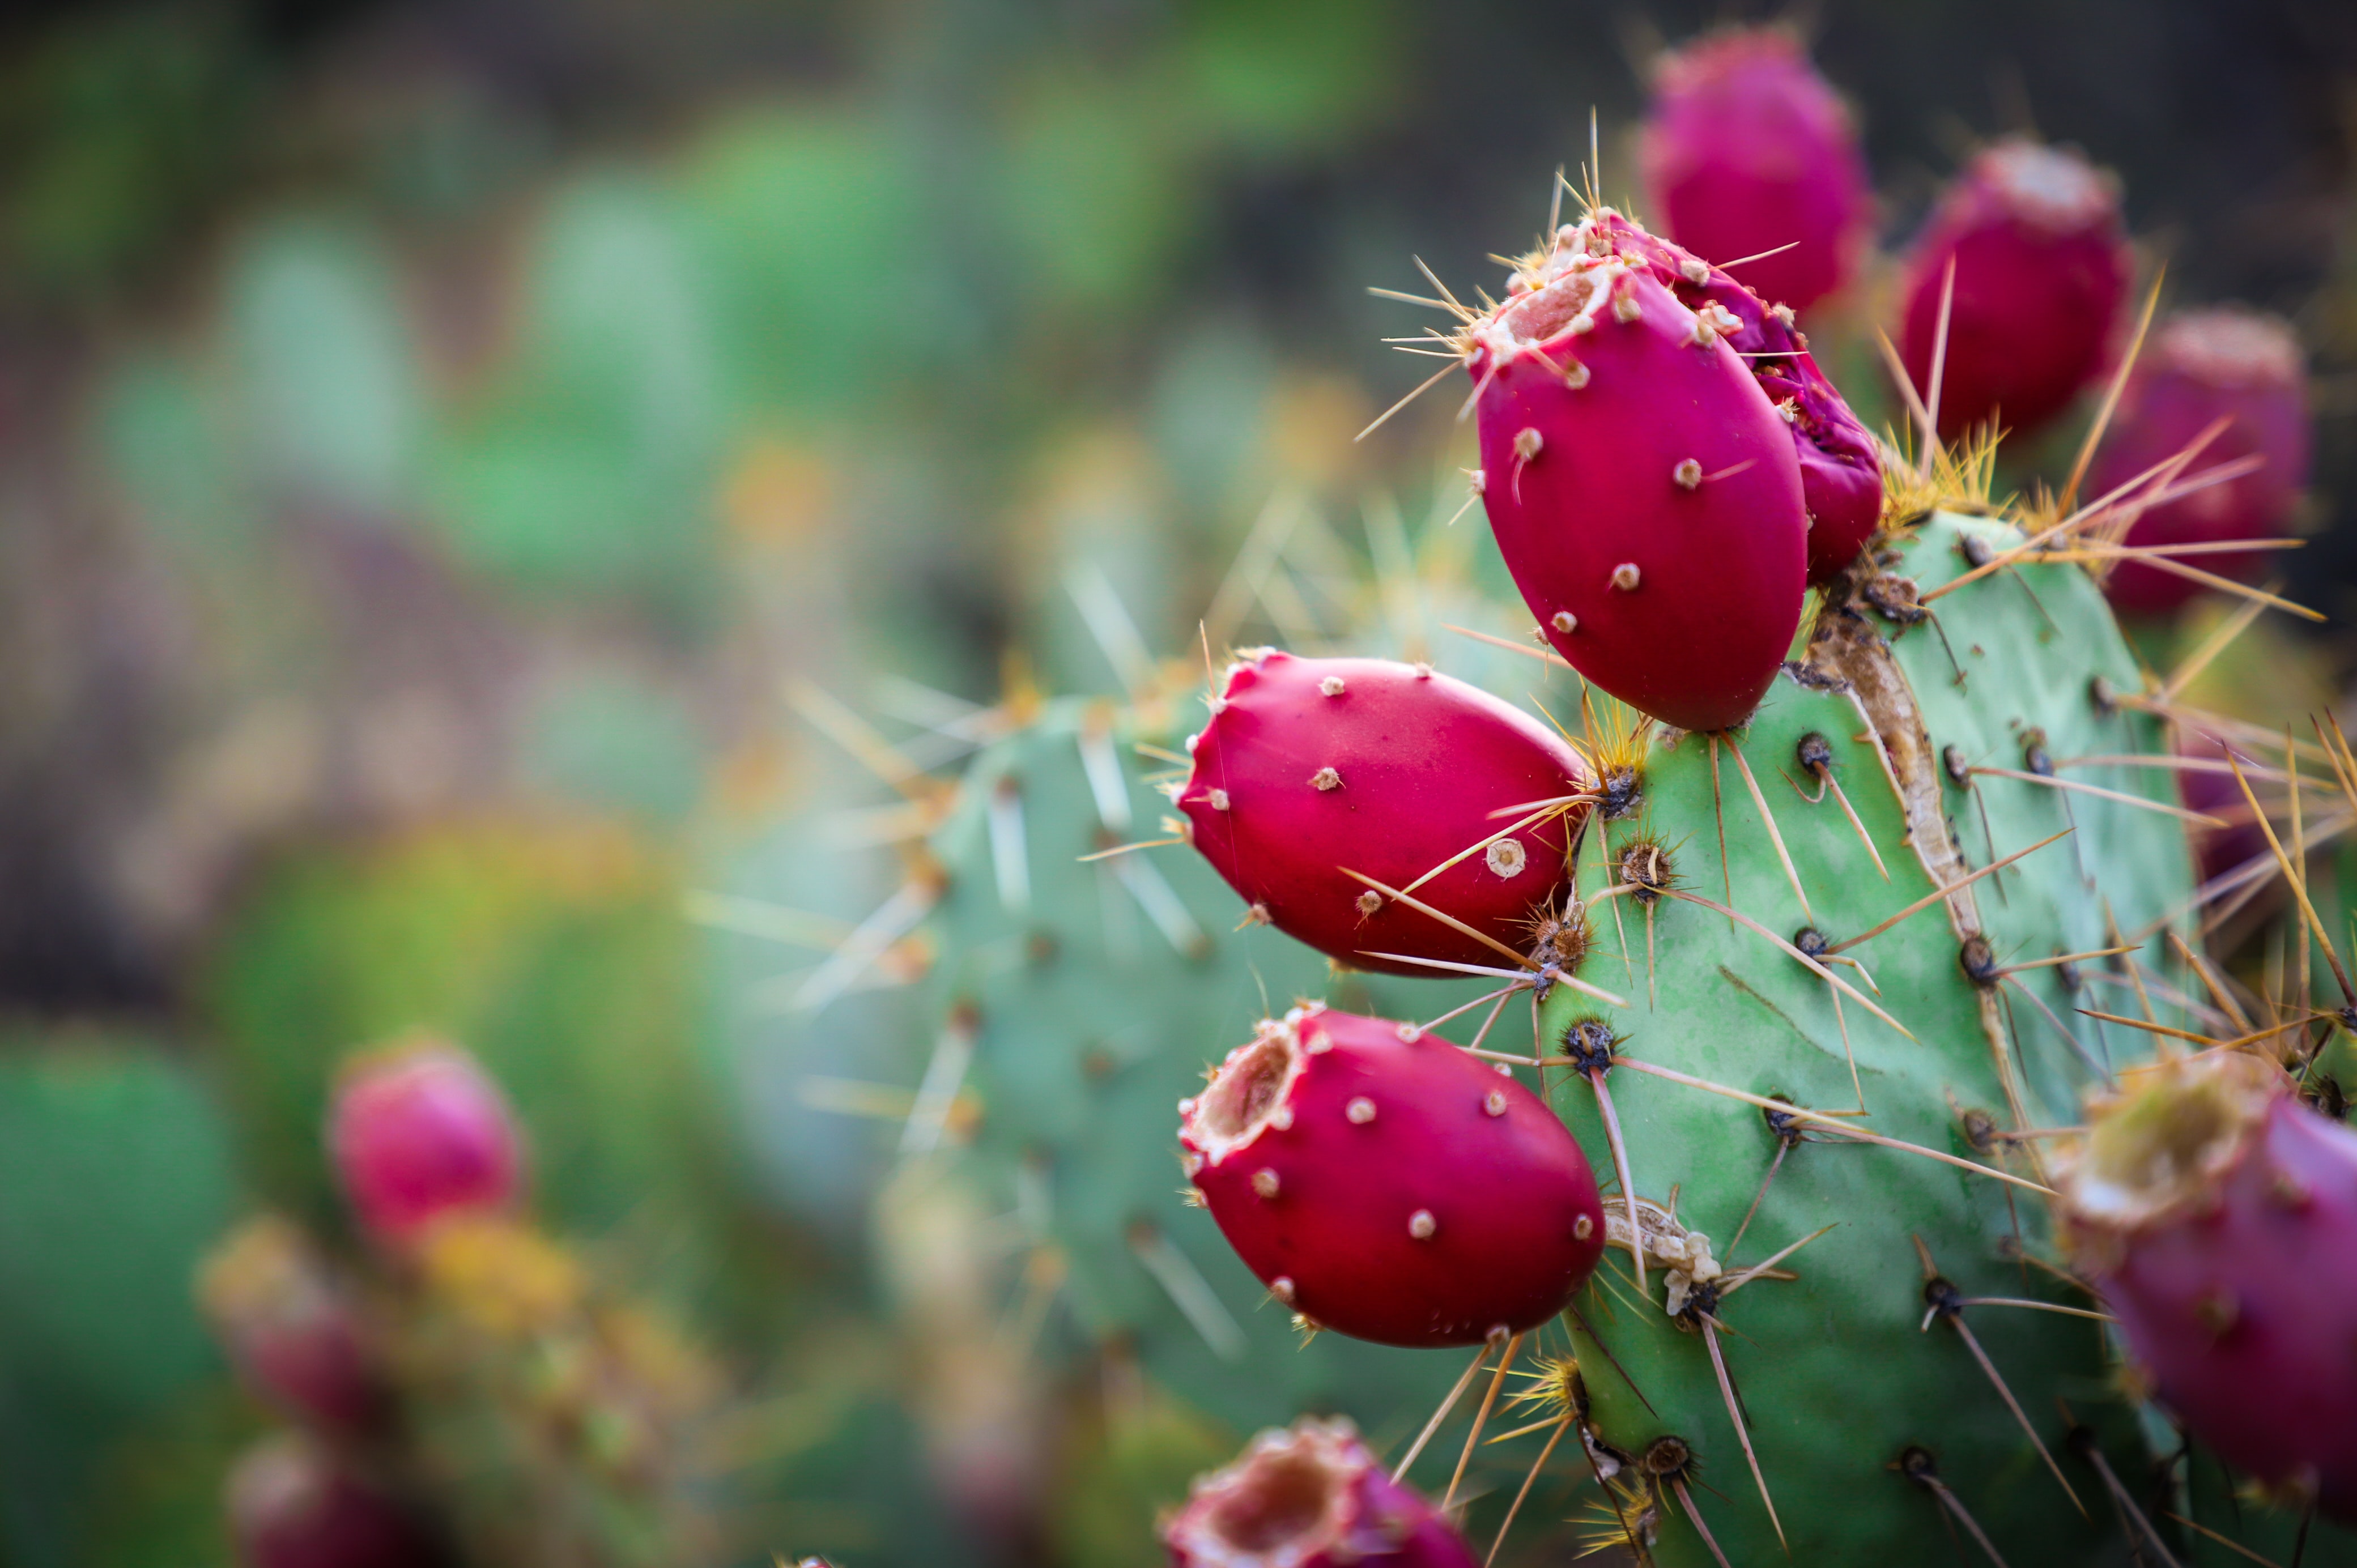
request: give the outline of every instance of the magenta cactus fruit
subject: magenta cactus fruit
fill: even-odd
[[[1266,1430],[1253,1439],[1235,1463],[1196,1478],[1186,1504],[1164,1520],[1159,1530],[1173,1568],[1346,1568],[1354,1564],[1380,1564],[1386,1568],[1473,1568],[1478,1559],[1427,1498],[1390,1478],[1347,1420],[1304,1417],[1287,1430]]]
[[[1313,1325],[1377,1342],[1413,1348],[1475,1344],[1500,1331],[1527,1330],[1555,1316],[1591,1273],[1606,1239],[1598,1186],[1578,1144],[1544,1102],[1504,1072],[1413,1025],[1340,1013],[1308,1003],[1263,1023],[1253,1040],[1231,1052],[1200,1095],[1181,1103],[1184,1162],[1222,1233],[1271,1293]]]
[[[1726,272],[1606,209],[1593,220],[1613,238],[1625,259],[1643,258],[1657,280],[1698,316],[1715,305],[1740,325],[1724,335],[1790,427],[1802,479],[1808,532],[1808,579],[1816,585],[1831,584],[1857,556],[1881,521],[1883,491],[1879,447],[1814,360],[1790,308],[1773,306]]]
[[[270,1439],[248,1452],[231,1471],[227,1488],[228,1523],[240,1559],[249,1568],[433,1568],[450,1560],[443,1542],[412,1509],[309,1439],[291,1434]]]
[[[1643,130],[1639,156],[1654,207],[1679,244],[1716,263],[1746,259],[1743,279],[1762,296],[1803,311],[1854,276],[1872,212],[1870,182],[1854,122],[1839,97],[1812,65],[1799,38],[1788,27],[1766,27],[1716,31],[1663,57],[1655,68],[1652,102]]]
[[[500,1090],[469,1055],[449,1045],[425,1041],[362,1059],[349,1069],[337,1090],[328,1130],[329,1152],[345,1190],[363,1227],[381,1240],[400,1244],[447,1215],[502,1208],[516,1201],[522,1181],[521,1136]]]
[[[2063,410],[2103,368],[2114,343],[2132,270],[2115,181],[2073,151],[2014,139],[1984,149],[1945,193],[1908,262],[1900,349],[1909,377],[1928,403],[1943,289],[1952,262],[1954,280],[1936,412],[1943,440],[1996,420],[2016,433],[2035,429]]]
[[[365,1340],[358,1308],[350,1294],[296,1230],[283,1219],[265,1218],[247,1224],[207,1261],[199,1279],[199,1297],[233,1365],[253,1391],[287,1413],[328,1433],[358,1436],[382,1428],[390,1413],[390,1395]]]
[[[2221,417],[2231,421],[2190,466],[2179,482],[2198,480],[2204,470],[2245,457],[2261,459],[2255,469],[2146,510],[2132,525],[2125,542],[2141,546],[2255,540],[2282,532],[2309,476],[2310,435],[2303,355],[2288,324],[2274,317],[2227,306],[2172,317],[2158,330],[2133,370],[2092,473],[2090,489],[2099,496],[2178,454]],[[2140,561],[2119,562],[2104,583],[2106,595],[2119,610],[2148,614],[2171,611],[2203,590],[2200,583]],[[2267,556],[2254,550],[2188,557],[2186,564],[2246,581],[2262,571]]]
[[[2068,1240],[2166,1406],[2223,1460],[2270,1486],[2313,1496],[2328,1514],[2357,1519],[2357,1136],[2299,1102],[2287,1076],[2271,1062],[2244,1052],[2222,1051],[2158,1063],[2136,1074],[2119,1098],[2097,1107],[2092,1132],[2065,1174],[2062,1189]]]
[[[1777,671],[1799,623],[1808,557],[1806,506],[1792,431],[1728,338],[1744,321],[1716,301],[1691,309],[1657,278],[1655,255],[1634,238],[1643,232],[1602,209],[1518,267],[1504,303],[1466,328],[1467,365],[1475,384],[1484,503],[1506,564],[1547,639],[1587,679],[1633,707],[1682,729],[1723,730],[1748,718]]]
[[[1205,729],[1190,742],[1192,773],[1176,795],[1193,844],[1258,913],[1287,933],[1351,967],[1429,977],[1439,971],[1371,955],[1387,953],[1496,967],[1504,956],[1483,940],[1379,893],[1349,874],[1354,871],[1409,896],[1518,952],[1531,947],[1534,912],[1558,908],[1571,886],[1566,855],[1582,825],[1596,776],[1580,753],[1543,724],[1493,695],[1422,666],[1373,659],[1311,659],[1264,649],[1230,665]]]

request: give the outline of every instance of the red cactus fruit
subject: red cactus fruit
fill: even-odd
[[[199,1277],[199,1298],[234,1365],[253,1391],[288,1413],[333,1434],[361,1434],[381,1427],[390,1413],[390,1396],[365,1343],[357,1305],[295,1226],[269,1216],[244,1226],[208,1260]]]
[[[520,1135],[502,1095],[470,1056],[452,1046],[427,1041],[362,1059],[348,1070],[337,1092],[328,1132],[331,1155],[348,1197],[364,1227],[383,1241],[405,1242],[445,1215],[504,1208],[516,1200],[522,1182],[522,1156]]]
[[[2259,1056],[2214,1051],[2142,1070],[2117,1099],[2097,1106],[2093,1130],[2061,1182],[2067,1238],[2167,1406],[2226,1462],[2272,1486],[2314,1495],[2328,1514],[2357,1519],[2357,1134],[2299,1103],[2285,1073]]]
[[[2221,416],[2233,422],[2206,446],[2182,478],[2193,481],[2207,468],[2253,456],[2264,460],[2256,469],[2145,510],[2133,524],[2125,542],[2136,546],[2262,539],[2282,531],[2309,478],[2310,432],[2302,351],[2288,324],[2275,317],[2230,307],[2192,312],[2172,318],[2157,332],[2132,372],[2092,473],[2091,494],[2101,495],[2177,454]],[[2131,613],[2167,613],[2202,591],[2199,583],[2136,561],[2123,561],[2105,581],[2105,593],[2116,607]],[[2234,552],[2188,558],[2187,564],[2218,575],[2249,581],[2264,568],[2266,553]]]
[[[1186,1504],[1164,1520],[1159,1530],[1173,1568],[1340,1568],[1364,1563],[1396,1568],[1472,1568],[1477,1560],[1469,1546],[1426,1498],[1388,1477],[1345,1418],[1323,1422],[1305,1416],[1287,1430],[1267,1430],[1255,1436],[1233,1464],[1195,1478]]]
[[[1372,659],[1312,659],[1265,649],[1231,664],[1207,727],[1189,742],[1193,771],[1177,796],[1193,843],[1255,910],[1287,933],[1351,967],[1431,977],[1437,970],[1369,956],[1383,951],[1496,968],[1504,956],[1483,941],[1375,892],[1343,867],[1403,891],[1453,857],[1464,856],[1409,895],[1519,952],[1531,947],[1533,912],[1558,908],[1569,896],[1568,852],[1587,820],[1585,802],[1547,810],[1537,803],[1595,790],[1595,773],[1580,754],[1546,726],[1493,695],[1421,666]]]
[[[1801,311],[1842,286],[1855,273],[1872,212],[1870,181],[1854,123],[1841,100],[1810,62],[1800,38],[1788,27],[1733,27],[1710,34],[1661,58],[1639,152],[1644,178],[1669,231],[1681,245],[1714,262],[1729,262],[1793,246],[1745,263],[1743,278],[1760,295]]]
[[[1181,1103],[1181,1140],[1189,1174],[1223,1235],[1270,1292],[1315,1325],[1380,1343],[1421,1348],[1479,1343],[1498,1330],[1523,1331],[1552,1318],[1590,1275],[1606,1240],[1598,1187],[1579,1146],[1545,1104],[1509,1076],[1415,1026],[1340,1013],[1308,1003],[1262,1025],[1253,1040],[1231,1052],[1200,1094]]]
[[[1831,584],[1853,561],[1880,521],[1883,496],[1880,449],[1813,358],[1789,308],[1773,306],[1724,271],[1605,209],[1592,221],[1611,236],[1625,260],[1643,259],[1658,281],[1697,315],[1715,305],[1740,324],[1724,336],[1790,426],[1801,475],[1808,525],[1808,578],[1813,584]]]
[[[1953,285],[1937,414],[1943,440],[1996,419],[2017,433],[2035,429],[2063,410],[2104,365],[2113,344],[2132,270],[2115,180],[2074,152],[2015,139],[1986,148],[1948,188],[1909,260],[1900,349],[1909,376],[1928,403],[1944,278],[1953,260]]]
[[[231,1471],[227,1488],[227,1512],[239,1559],[249,1568],[432,1568],[451,1561],[444,1542],[414,1512],[307,1438],[290,1434],[268,1440],[248,1452]]]
[[[1744,322],[1714,302],[1692,310],[1661,283],[1631,225],[1609,226],[1602,210],[1519,266],[1503,304],[1466,329],[1467,365],[1476,385],[1484,505],[1508,567],[1548,640],[1587,679],[1637,709],[1683,729],[1722,730],[1748,718],[1776,673],[1800,618],[1808,550],[1804,493],[1792,431],[1727,337]]]

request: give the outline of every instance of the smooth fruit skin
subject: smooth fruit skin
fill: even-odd
[[[1488,693],[1421,666],[1372,659],[1314,659],[1264,649],[1229,666],[1211,719],[1191,744],[1193,771],[1177,797],[1194,844],[1237,892],[1279,929],[1351,967],[1430,978],[1447,972],[1369,956],[1383,951],[1496,968],[1506,955],[1413,908],[1381,899],[1342,866],[1401,889],[1529,813],[1492,816],[1500,810],[1593,789],[1595,774],[1578,752],[1544,725]],[[1467,857],[1410,895],[1519,952],[1530,947],[1532,912],[1558,904],[1570,881],[1566,859],[1588,810],[1581,803]]]
[[[1650,263],[1655,278],[1686,306],[1697,312],[1715,303],[1741,324],[1726,337],[1790,427],[1801,475],[1808,530],[1808,581],[1824,586],[1838,578],[1864,547],[1880,522],[1883,500],[1880,449],[1813,357],[1790,309],[1773,306],[1726,272],[1607,209],[1595,216],[1595,226],[1611,235],[1622,256],[1641,256]]]
[[[391,1414],[391,1396],[366,1341],[359,1311],[351,1294],[295,1228],[282,1219],[264,1218],[246,1224],[206,1262],[199,1280],[199,1297],[231,1360],[254,1392],[286,1412],[327,1432],[358,1436],[382,1430]]]
[[[1952,439],[1994,419],[2017,435],[2033,431],[2067,407],[2083,386],[2104,369],[2119,325],[2133,267],[2112,179],[2072,151],[2009,140],[1983,150],[1947,190],[1909,260],[1900,349],[1910,378],[1927,403],[1945,271],[1954,262],[1953,293],[1937,414],[1942,439]]]
[[[1804,495],[1791,431],[1735,349],[1659,283],[1642,255],[1622,261],[1613,236],[1591,223],[1566,230],[1538,268],[1518,275],[1503,306],[1469,329],[1468,370],[1475,384],[1484,505],[1509,571],[1548,640],[1584,676],[1623,702],[1676,728],[1716,731],[1740,724],[1757,707],[1789,649],[1803,607],[1808,546]]]
[[[332,1161],[362,1226],[382,1241],[404,1243],[446,1215],[507,1208],[517,1199],[522,1180],[522,1142],[502,1095],[472,1058],[454,1047],[430,1041],[363,1060],[346,1072],[331,1109],[328,1139]]]
[[[2203,471],[2248,456],[2264,460],[2256,470],[2147,510],[2133,524],[2124,542],[2140,546],[2265,538],[2281,533],[2308,480],[2310,458],[2310,423],[2302,352],[2287,322],[2244,310],[2223,307],[2179,315],[2159,328],[2133,371],[2091,474],[2090,495],[2104,494],[2183,450],[2219,417],[2232,421],[2188,467],[2179,483],[2198,478]],[[2122,561],[2104,582],[2105,596],[2123,612],[2167,614],[2205,590],[2200,583],[2136,561]],[[2269,557],[2264,551],[2186,557],[2185,564],[2245,582],[2258,576]]]
[[[310,1440],[287,1434],[248,1451],[232,1471],[226,1488],[229,1522],[240,1561],[249,1568],[433,1568],[452,1561],[440,1541],[414,1513]]]
[[[1770,27],[1715,31],[1661,59],[1639,150],[1643,177],[1672,238],[1709,263],[1743,262],[1743,282],[1764,297],[1801,311],[1843,286],[1855,274],[1872,213],[1871,188],[1855,123],[1837,95],[1810,62],[1799,38],[1787,28]]]
[[[1172,1568],[1343,1568],[1366,1563],[1390,1568],[1473,1568],[1477,1559],[1461,1537],[1420,1493],[1391,1480],[1347,1420],[1304,1417],[1288,1429],[1258,1434],[1234,1463],[1195,1479],[1186,1504],[1161,1523],[1160,1533]]]
[[[1255,1040],[1232,1052],[1206,1090],[1182,1106],[1181,1141],[1196,1187],[1230,1244],[1276,1297],[1321,1328],[1405,1348],[1471,1345],[1499,1330],[1525,1331],[1554,1317],[1593,1272],[1606,1236],[1597,1184],[1579,1145],[1544,1104],[1513,1079],[1441,1038],[1418,1035],[1415,1027],[1306,1004],[1263,1024]]]
[[[2312,1484],[2323,1511],[2344,1520],[2357,1518],[2357,1133],[2301,1104],[2282,1071],[2251,1056],[2229,1055],[2213,1064],[2179,1063],[2162,1070],[2176,1078],[2228,1077],[2231,1130],[2216,1138],[2182,1198],[2123,1222],[2078,1168],[2064,1187],[2073,1246],[2133,1352],[2156,1380],[2159,1398],[2197,1438],[2230,1465],[2270,1485],[2302,1490]],[[2121,1103],[2157,1121],[2150,1093],[2193,1097],[2169,1085]]]

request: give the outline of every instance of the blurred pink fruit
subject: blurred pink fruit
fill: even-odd
[[[345,1190],[363,1227],[382,1240],[403,1242],[445,1215],[505,1208],[516,1200],[522,1185],[522,1159],[520,1135],[501,1093],[469,1055],[449,1045],[429,1041],[362,1060],[348,1070],[336,1094],[328,1132],[331,1156]]]
[[[1641,135],[1641,160],[1652,201],[1672,239],[1712,263],[1724,264],[1791,244],[1792,248],[1744,263],[1738,276],[1763,298],[1802,310],[1841,287],[1854,274],[1868,226],[1873,197],[1852,117],[1789,29],[1770,27],[1716,31],[1664,56],[1656,70],[1653,101]]]

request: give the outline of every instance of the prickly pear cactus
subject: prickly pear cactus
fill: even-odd
[[[1628,960],[1592,960],[1588,973],[1631,996],[1627,1010],[1559,992],[1543,1011],[1547,1054],[1577,1054],[1581,1020],[1602,1019],[1619,1062],[1598,1071],[1617,1113],[1632,1185],[1655,1242],[1644,1295],[1620,1257],[1593,1279],[1571,1314],[1595,1437],[1622,1466],[1612,1481],[1619,1517],[1663,1564],[1712,1560],[1674,1483],[1707,1477],[1685,1489],[1728,1561],[1766,1561],[1784,1541],[1803,1562],[1900,1561],[1943,1532],[1939,1498],[1894,1465],[1919,1448],[2011,1563],[2084,1562],[2118,1531],[2096,1470],[2067,1452],[2061,1399],[2125,1474],[2141,1475],[2138,1438],[2103,1334],[2084,1318],[2018,1306],[1953,1305],[2000,1296],[2087,1307],[2049,1268],[2048,1221],[2038,1182],[2040,1143],[2007,1134],[2070,1125],[2104,1072],[2149,1057],[2149,1033],[2083,1016],[2078,1009],[2133,1015],[2187,981],[2167,939],[2193,886],[2181,825],[2169,814],[2045,781],[2049,763],[2156,749],[2156,725],[2107,695],[2139,689],[2137,672],[2093,584],[2073,567],[2030,565],[1967,585],[1904,628],[1870,606],[1917,615],[1900,580],[1926,594],[2018,537],[1998,522],[1937,514],[1831,598],[1807,651],[1738,735],[1657,739],[1643,755],[1643,805],[1593,832],[1580,866],[1585,898],[1642,877],[1670,886],[1612,897]],[[1577,1068],[1551,1076],[1554,1101],[1591,1151],[1609,1146],[1596,1090]],[[2114,766],[2062,768],[2061,779],[2164,800],[2169,774]],[[1823,1114],[1810,1122],[1641,1070],[1649,1066]],[[1857,1141],[1845,1124],[1983,1169]],[[1775,822],[1771,829],[1735,759],[1737,746]],[[1756,1479],[1729,1404],[1746,1412]],[[1743,1273],[1796,1244],[1773,1275]],[[2007,868],[1962,886],[1972,873],[2018,854]],[[1873,935],[1889,915],[1929,898],[1918,912]],[[2050,962],[2134,944],[2126,954]]]
[[[1182,1195],[1187,1185],[1171,1135],[1177,1101],[1200,1088],[1207,1043],[1248,1035],[1254,1019],[1303,993],[1351,998],[1370,1010],[1421,1006],[1463,987],[1330,974],[1325,960],[1266,928],[1235,928],[1241,908],[1207,865],[1183,850],[1137,851],[1087,862],[1081,857],[1152,836],[1167,803],[1148,782],[1170,766],[1140,754],[1140,745],[1177,755],[1172,721],[1154,703],[1131,713],[1080,700],[1053,702],[977,758],[964,774],[957,807],[931,842],[946,876],[931,924],[940,944],[931,981],[942,1028],[931,1069],[920,1088],[909,1137],[923,1146],[939,1132],[962,1079],[976,1111],[964,1154],[971,1172],[1011,1208],[1044,1270],[1062,1273],[1077,1343],[1130,1342],[1144,1369],[1198,1408],[1244,1429],[1286,1420],[1299,1408],[1348,1411],[1372,1425],[1419,1420],[1456,1371],[1426,1356],[1320,1335],[1308,1345]]]

